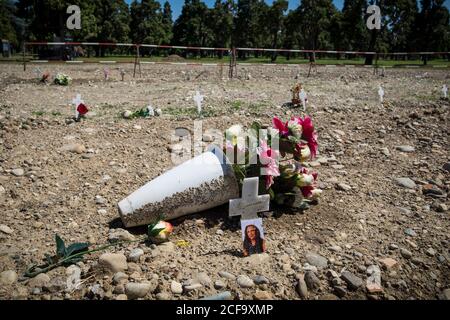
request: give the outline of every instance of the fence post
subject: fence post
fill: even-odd
[[[24,72],[26,71],[26,67],[25,52],[26,44],[24,40],[23,45],[23,62]]]
[[[136,44],[136,54],[135,58],[134,69],[133,78],[135,78],[136,72],[136,68],[138,64],[139,66],[139,73],[140,77],[142,76],[141,73],[140,57],[140,53],[139,49],[140,45],[138,44]]]

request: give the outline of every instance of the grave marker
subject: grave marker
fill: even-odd
[[[381,104],[382,102],[383,104],[384,98],[385,93],[381,85],[379,87],[378,93],[380,100]]]
[[[447,85],[444,84],[442,88],[442,91],[444,95],[444,98],[447,98],[448,96],[448,89]]]
[[[229,201],[229,217],[237,216],[241,216],[241,220],[250,220],[258,218],[258,212],[263,212],[269,210],[270,199],[270,195],[258,195],[259,181],[259,177],[249,178],[244,179],[242,190],[242,199],[233,199]]]

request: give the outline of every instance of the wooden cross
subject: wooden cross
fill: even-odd
[[[444,98],[447,98],[448,96],[448,89],[447,85],[444,84],[442,88],[442,91],[444,95]]]
[[[237,216],[241,216],[241,220],[249,220],[258,218],[258,212],[263,212],[269,210],[270,200],[270,195],[258,195],[259,180],[259,177],[249,178],[244,179],[242,191],[242,199],[233,199],[229,201],[229,217]]]

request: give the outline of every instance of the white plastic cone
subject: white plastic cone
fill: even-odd
[[[169,220],[215,207],[227,203],[231,199],[239,197],[239,186],[232,167],[219,147],[213,146],[206,152],[166,172],[143,186],[118,203],[120,217],[126,227],[144,225],[152,223],[162,215],[165,220]]]

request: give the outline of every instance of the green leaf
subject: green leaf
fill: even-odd
[[[89,247],[89,243],[76,243],[69,245],[66,250],[66,257],[70,256],[77,253],[84,251],[87,251]]]
[[[62,257],[66,256],[66,248],[64,242],[59,236],[58,234],[55,235],[56,247],[56,251],[57,257]]]
[[[166,228],[162,228],[154,229],[154,226],[151,227],[149,224],[148,231],[148,237],[152,237],[157,236],[160,232],[164,230]]]

